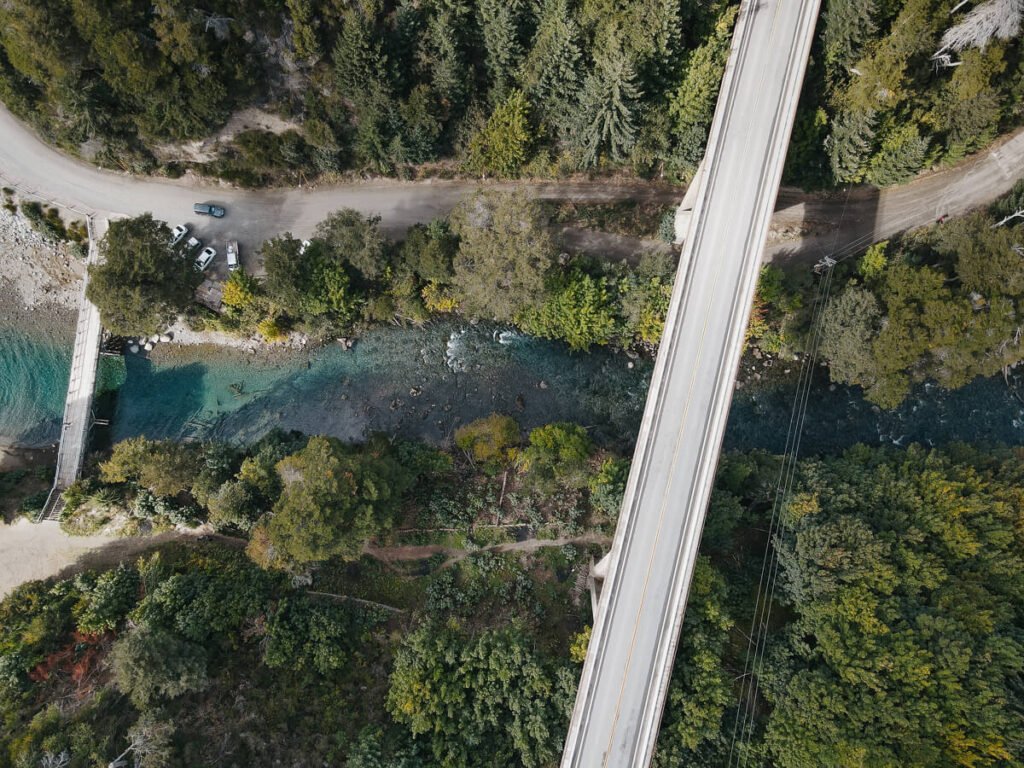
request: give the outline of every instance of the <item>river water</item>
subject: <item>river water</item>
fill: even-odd
[[[628,451],[638,429],[652,363],[604,351],[573,355],[564,345],[530,338],[507,328],[438,322],[424,329],[381,328],[367,333],[351,351],[334,344],[314,351],[263,356],[210,347],[159,346],[150,357],[102,358],[104,388],[120,387],[112,411],[111,440],[129,437],[223,439],[246,444],[275,426],[358,441],[372,431],[387,431],[437,442],[449,440],[458,425],[495,411],[514,415],[525,429],[562,419],[591,427],[597,441]],[[829,388],[824,368],[808,402],[801,453],[838,450],[857,442],[898,444],[986,440],[1015,444],[1024,443],[1024,407],[1000,379],[979,380],[953,393],[924,384],[896,411],[882,411],[863,401],[857,388]],[[67,339],[8,329],[0,331],[0,444],[45,447],[57,439],[70,358]],[[725,439],[725,448],[782,450],[793,403],[794,373],[755,389],[748,385],[735,396]]]

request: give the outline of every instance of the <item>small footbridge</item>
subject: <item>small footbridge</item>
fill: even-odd
[[[62,492],[77,479],[81,470],[93,421],[92,405],[96,382],[102,330],[99,311],[86,297],[88,270],[81,286],[78,318],[66,400],[64,409],[54,482],[45,504],[37,518],[37,522],[58,520],[64,504]],[[99,257],[98,242],[106,232],[107,223],[104,219],[97,223],[92,216],[87,216],[89,245],[87,265],[96,264]]]

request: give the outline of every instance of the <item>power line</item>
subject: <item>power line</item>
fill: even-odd
[[[767,636],[778,573],[778,554],[773,542],[785,534],[784,510],[794,483],[807,408],[822,334],[823,322],[832,284],[834,269],[839,260],[835,251],[842,222],[849,199],[849,188],[833,242],[832,255],[820,262],[822,278],[819,283],[812,312],[810,343],[802,361],[772,507],[748,644],[727,764],[732,768],[734,755],[737,765],[745,766],[749,752],[746,748],[752,736],[756,718],[756,702],[767,643]]]

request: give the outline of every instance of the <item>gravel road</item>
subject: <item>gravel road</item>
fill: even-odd
[[[379,180],[344,185],[260,190],[244,190],[187,177],[176,180],[139,177],[102,170],[48,147],[32,130],[0,106],[0,180],[66,206],[107,215],[135,215],[148,211],[172,225],[184,221],[193,226],[201,237],[216,245],[235,238],[243,247],[243,259],[266,238],[286,232],[305,238],[329,212],[345,207],[381,217],[381,229],[392,237],[403,233],[410,225],[446,214],[463,197],[481,187],[478,182],[433,180],[417,182]],[[847,194],[809,195],[786,187],[780,192],[771,230],[776,233],[807,233],[801,240],[772,244],[766,255],[771,260],[812,260],[831,250],[853,249],[934,220],[943,213],[955,214],[986,203],[1008,190],[1024,173],[1024,132],[1023,128],[955,167],[924,175],[908,185],[881,191],[861,187]],[[675,203],[681,200],[684,188],[638,182],[624,183],[600,180],[539,183],[505,182],[484,185],[496,189],[525,188],[541,198],[600,203],[631,199]],[[191,205],[198,200],[209,200],[228,208],[228,216],[220,221],[191,215]],[[607,248],[618,256],[625,256],[631,245],[612,235]],[[579,235],[593,246],[597,233]]]
[[[368,215],[380,215],[382,232],[393,237],[404,233],[409,226],[447,214],[459,200],[482,186],[499,189],[527,188],[543,199],[566,199],[582,202],[609,202],[635,198],[674,204],[682,197],[682,190],[670,186],[635,182],[618,184],[608,180],[530,184],[430,180],[418,182],[379,180],[344,185],[258,190],[245,190],[210,182],[201,182],[189,176],[176,180],[139,177],[99,169],[47,146],[32,130],[0,106],[0,178],[3,182],[70,208],[108,215],[136,215],[148,211],[172,225],[184,222],[194,227],[201,238],[218,246],[229,239],[238,239],[244,254],[252,253],[264,239],[289,231],[300,238],[311,235],[317,223],[339,208],[350,207]],[[207,200],[224,206],[229,214],[221,220],[193,216],[192,203]]]

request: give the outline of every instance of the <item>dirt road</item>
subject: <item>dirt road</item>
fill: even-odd
[[[1024,129],[1020,129],[987,149],[955,166],[936,172],[926,173],[906,185],[883,190],[861,187],[824,196],[808,197],[794,190],[784,189],[780,191],[772,224],[773,229],[797,227],[807,230],[810,235],[799,240],[772,245],[767,250],[766,257],[772,261],[813,260],[834,252],[841,257],[855,253],[872,243],[891,238],[895,234],[932,223],[943,215],[956,215],[989,203],[1012,188],[1016,181],[1024,177]]]
[[[141,177],[101,170],[49,147],[29,128],[0,105],[0,181],[76,210],[111,215],[136,215],[147,211],[172,224],[188,221],[206,241],[219,244],[231,238],[241,242],[244,254],[253,251],[264,239],[287,231],[301,237],[310,236],[316,224],[331,212],[346,206],[381,218],[382,231],[392,236],[403,233],[410,225],[444,215],[463,197],[481,187],[478,182],[433,180],[418,182],[379,180],[344,185],[260,190],[244,190],[188,178],[176,180]],[[931,222],[943,213],[954,214],[988,202],[1009,189],[1024,173],[1024,128],[985,151],[950,169],[925,175],[908,185],[882,191],[861,187],[849,194],[807,195],[795,189],[781,189],[772,226],[777,231],[791,227],[807,230],[810,237],[769,247],[767,257],[774,260],[810,259],[828,251],[863,247],[872,241]],[[543,183],[487,182],[487,188],[503,189],[524,188],[543,199],[566,199],[581,202],[606,202],[635,199],[677,204],[685,190],[681,187],[638,182],[620,183],[600,180]],[[201,199],[224,205],[230,213],[222,221],[192,215],[190,206]],[[656,245],[611,235],[607,247],[617,258],[626,257],[635,242],[637,251]],[[600,233],[576,234],[580,246],[601,247]]]
[[[199,228],[199,235],[209,241],[239,240],[243,248],[253,249],[265,239],[288,231],[301,238],[311,235],[316,224],[331,212],[348,206],[368,215],[380,215],[382,231],[390,235],[403,234],[409,226],[447,214],[459,200],[482,186],[478,182],[433,180],[418,182],[380,180],[345,185],[259,190],[244,190],[188,178],[176,180],[134,176],[102,170],[64,154],[45,144],[33,131],[0,106],[0,180],[70,208],[90,213],[136,215],[147,211],[173,225],[185,221]],[[541,198],[597,202],[640,199],[673,203],[681,198],[681,191],[667,185],[635,183],[616,184],[605,180],[593,182],[557,182],[540,184],[486,183],[487,188],[508,189],[525,187]],[[222,221],[192,215],[192,203],[207,200],[223,205],[229,213]]]

